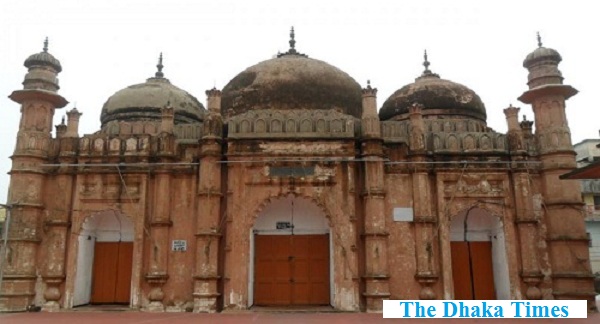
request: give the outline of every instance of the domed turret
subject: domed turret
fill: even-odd
[[[381,120],[401,120],[408,119],[409,108],[412,104],[417,103],[423,105],[423,114],[424,118],[434,115],[447,117],[472,118],[485,122],[486,120],[486,112],[485,107],[479,96],[472,90],[461,84],[440,78],[438,74],[436,74],[429,70],[430,63],[427,59],[427,52],[425,52],[424,61],[425,70],[421,76],[415,79],[415,82],[407,85],[398,90],[387,99],[380,110],[379,115]]]
[[[112,121],[144,121],[148,120],[159,121],[161,117],[161,108],[169,105],[174,108],[175,119],[175,123],[189,123],[202,121],[205,112],[205,108],[194,96],[170,83],[168,79],[164,78],[162,60],[162,52],[157,66],[158,70],[155,74],[155,77],[150,78],[144,83],[133,85],[118,91],[109,98],[103,106],[100,119],[103,127],[108,123]]]
[[[59,88],[57,75],[62,71],[62,67],[58,59],[48,52],[48,38],[45,38],[43,51],[29,56],[24,62],[24,66],[28,68],[28,72],[23,83],[25,89],[48,90],[46,91],[56,92]]]
[[[311,58],[298,52],[295,48],[294,32],[292,27],[289,52],[279,54],[277,58],[264,61],[248,68],[236,76],[223,88],[222,103],[222,115],[237,115],[249,111],[259,109],[281,109],[336,110],[360,118],[361,114],[361,87],[355,80],[346,73],[335,67],[325,62]]]
[[[547,84],[562,84],[563,80],[562,74],[558,69],[558,65],[562,60],[562,58],[556,50],[544,47],[543,46],[540,34],[537,34],[538,46],[534,51],[527,55],[527,56],[522,65],[529,70],[528,83],[530,89]]]

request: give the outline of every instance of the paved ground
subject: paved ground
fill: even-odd
[[[383,319],[381,314],[349,313],[306,313],[298,312],[294,313],[254,312],[210,314],[178,313],[149,313],[133,311],[107,311],[103,312],[93,311],[64,311],[66,312],[48,313],[43,312],[35,313],[18,313],[0,314],[0,324],[7,324],[17,323],[22,324],[34,323],[65,324],[73,323],[94,324],[125,323],[178,324],[189,323],[200,324],[205,323],[232,324],[249,323],[272,324],[298,324],[302,323],[319,324],[339,324],[404,323],[410,323],[421,322],[441,324],[456,323],[501,323],[523,321],[527,323],[556,323],[565,321],[569,323],[600,323],[600,313],[590,314],[587,319],[579,319],[557,320],[553,319],[543,320],[520,320],[468,319],[445,319],[441,320],[433,319],[424,320],[404,319]]]

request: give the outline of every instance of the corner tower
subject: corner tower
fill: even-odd
[[[22,311],[32,304],[36,294],[35,287],[38,272],[37,255],[40,245],[43,229],[44,199],[43,190],[45,178],[45,170],[42,166],[47,160],[52,141],[52,122],[55,110],[64,107],[68,102],[56,92],[59,88],[57,76],[62,69],[60,62],[48,52],[48,40],[46,38],[42,52],[29,56],[23,64],[29,69],[23,82],[23,89],[15,91],[8,97],[21,105],[21,117],[11,171],[10,191],[8,199],[12,217],[7,248],[7,257],[3,275],[2,289],[0,293],[0,311]],[[44,297],[48,300],[58,300],[60,294],[57,289],[47,289]]]
[[[546,238],[552,271],[553,293],[555,299],[588,299],[589,309],[595,309],[594,301],[593,278],[591,271],[581,198],[579,181],[559,180],[559,175],[566,173],[576,167],[575,153],[572,148],[570,131],[565,112],[565,102],[579,91],[568,85],[563,85],[563,78],[558,66],[562,59],[556,50],[544,47],[538,33],[538,48],[528,55],[522,65],[529,70],[528,81],[529,90],[523,93],[518,99],[524,103],[532,105],[535,118],[535,134],[537,138],[541,164],[541,192],[543,196],[544,220],[547,230]]]

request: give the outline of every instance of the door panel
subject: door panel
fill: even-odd
[[[116,271],[118,260],[115,256],[118,256],[119,242],[96,242],[95,245],[93,271],[93,278],[91,303],[110,303],[114,302],[116,275]]]
[[[128,304],[130,300],[130,288],[131,282],[132,260],[133,242],[95,242],[92,286],[92,294],[90,303],[95,304],[123,303]]]
[[[329,305],[329,240],[328,235],[255,235],[255,265],[254,302],[257,305]]]
[[[131,278],[132,272],[133,243],[134,242],[120,242],[119,245],[118,261],[116,282],[115,295],[115,303],[129,303],[130,299]]]
[[[451,251],[453,278],[455,297],[456,300],[492,300],[496,299],[494,284],[492,259],[491,250],[491,242],[487,241],[479,241],[477,242],[451,242]]]
[[[469,257],[469,249],[468,242],[451,242],[452,276],[453,274],[454,292],[454,299],[459,300],[469,300],[473,299],[471,274]]]
[[[491,253],[492,249],[491,242],[487,241],[485,242],[469,242],[469,245],[473,275],[474,299],[483,300],[492,300],[496,299],[494,284],[492,257]]]

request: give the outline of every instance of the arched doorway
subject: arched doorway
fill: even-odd
[[[110,210],[97,213],[86,218],[78,237],[78,246],[77,267],[75,279],[75,287],[73,305],[76,306],[88,304],[129,304],[131,297],[131,284],[134,229],[133,224],[129,218],[117,211]]]
[[[332,278],[331,241],[328,221],[322,210],[310,200],[290,195],[272,202],[259,214],[252,230],[250,249],[251,258],[249,288],[250,304],[259,306],[330,305],[332,292],[331,287]]]
[[[455,216],[452,220],[450,231],[451,244],[452,274],[454,289],[454,299],[459,300],[467,300],[510,299],[510,290],[508,266],[506,251],[505,237],[502,223],[499,218],[480,208],[473,207]]]

